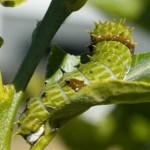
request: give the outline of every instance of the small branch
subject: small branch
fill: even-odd
[[[33,41],[23,62],[14,80],[14,84],[16,88],[17,91],[24,89],[25,89],[35,69],[39,62],[45,51],[48,47],[50,42],[61,25],[66,18],[69,14],[63,7],[62,2],[59,2],[59,0],[53,0],[44,18],[39,27],[35,37]]]
[[[83,6],[85,4],[86,0],[64,0],[66,1],[58,0],[52,0],[51,5],[50,5],[46,14],[37,31],[35,38],[34,38],[26,56],[18,72],[15,77],[14,82],[13,82],[17,91],[24,90],[25,90],[26,87],[29,81],[33,74],[35,69],[44,53],[48,47],[55,34],[61,25],[64,21],[72,12],[77,10]]]

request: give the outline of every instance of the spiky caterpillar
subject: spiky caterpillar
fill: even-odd
[[[62,122],[72,117],[77,115],[86,110],[89,106],[82,106],[82,101],[78,107],[70,105],[70,100],[78,93],[84,89],[84,88],[96,83],[98,81],[106,81],[112,79],[116,80],[124,78],[129,69],[133,53],[134,46],[135,44],[131,36],[131,29],[124,26],[124,19],[119,22],[114,21],[112,22],[108,22],[100,23],[102,22],[95,23],[95,27],[90,33],[92,42],[90,46],[91,51],[92,54],[90,58],[90,61],[85,64],[81,64],[75,71],[69,73],[65,73],[58,81],[45,87],[41,93],[41,94],[36,97],[30,99],[26,109],[23,113],[20,118],[19,124],[19,128],[17,133],[23,135],[27,140],[31,144],[35,143],[40,137],[43,133],[45,129],[43,127],[46,121],[48,120],[53,132],[61,126]],[[67,104],[70,109],[64,113],[59,115],[60,116],[55,115],[55,117],[51,117],[58,109],[63,107]]]

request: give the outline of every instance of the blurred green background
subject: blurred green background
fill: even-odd
[[[94,108],[89,112],[91,113],[86,113],[79,117],[69,122],[60,132],[60,133],[53,141],[47,149],[60,150],[150,150],[150,103],[145,103],[143,104],[121,105],[110,106],[105,108],[104,110],[102,106]],[[95,19],[99,18],[99,20],[110,20],[114,19],[127,18],[127,24],[135,26],[135,30],[139,32],[134,35],[138,40],[139,46],[141,40],[143,44],[137,51],[140,52],[149,51],[150,49],[150,0],[89,0],[84,9],[78,12],[81,16],[84,11],[83,20],[79,18],[77,23],[69,18],[66,22],[66,28],[63,24],[62,30],[58,34],[54,40],[54,43],[58,44],[63,48],[72,53],[83,53],[86,51],[86,48],[82,51],[83,46],[86,47],[90,41],[88,35],[84,36],[86,33],[82,30],[92,28],[91,24]],[[36,71],[29,86],[28,87],[26,97],[32,96],[39,92],[43,85],[44,77],[44,71],[45,65],[42,65],[45,63],[46,57],[44,57],[41,62]],[[25,50],[30,43],[29,37],[30,37],[37,21],[31,17],[27,22],[32,22],[32,28],[25,26],[25,33],[29,28],[30,34],[24,36],[22,40],[18,42],[23,43],[25,40],[27,44],[22,46],[23,51],[21,55],[18,59],[19,60],[24,57]],[[14,65],[10,70],[2,69],[3,74],[5,74],[5,81],[11,81],[11,77],[7,77],[11,70],[12,78],[20,63],[14,63]],[[12,150],[18,150],[20,146],[24,147],[23,146],[24,141],[19,137],[15,137],[12,142]],[[19,17],[9,16],[9,12],[3,10],[3,17],[5,17],[9,20],[2,20],[2,24],[8,23],[11,19],[18,18],[18,25],[22,19],[19,15]],[[6,64],[2,58],[0,63],[2,68],[6,68]],[[25,104],[24,101],[19,111],[21,112]],[[82,39],[76,38],[76,33],[79,38],[82,33]],[[11,33],[5,32],[10,36]],[[39,1],[40,4],[44,1]],[[74,40],[70,41],[71,37]],[[27,144],[24,149],[27,149]],[[6,35],[4,33],[4,37],[7,37]],[[147,48],[143,46],[148,45]],[[78,50],[75,52],[74,48]],[[2,51],[0,55],[3,55]],[[9,66],[11,63],[9,61]],[[7,47],[6,48],[10,50],[11,50]],[[90,20],[90,24],[88,23]],[[66,37],[66,41],[64,40]],[[7,38],[6,39],[7,44]]]

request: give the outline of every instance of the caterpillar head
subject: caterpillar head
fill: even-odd
[[[134,47],[136,43],[134,41],[131,35],[131,33],[133,29],[133,28],[126,27],[125,24],[125,19],[121,19],[118,23],[116,20],[109,22],[110,21],[103,22],[105,23],[99,22],[95,22],[95,28],[91,31],[89,32],[91,36],[92,44],[93,45],[94,45],[101,41],[118,41],[122,43],[127,46],[130,50],[133,55],[134,49]]]

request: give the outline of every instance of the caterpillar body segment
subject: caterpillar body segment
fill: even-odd
[[[84,106],[81,99],[80,104],[76,105],[76,103],[72,103],[69,101],[79,93],[84,90],[84,87],[87,87],[99,81],[104,81],[112,79],[117,80],[123,79],[126,74],[129,70],[135,44],[131,36],[131,28],[124,27],[124,20],[122,20],[118,23],[117,21],[101,23],[102,22],[95,23],[96,25],[94,29],[90,32],[91,38],[91,46],[90,44],[91,52],[90,61],[84,64],[82,64],[73,71],[68,73],[64,73],[62,77],[57,81],[53,84],[46,85],[42,92],[35,98],[31,98],[28,104],[26,109],[20,117],[19,126],[17,133],[20,134],[26,138],[30,144],[32,144],[38,141],[38,137],[34,142],[33,138],[31,139],[32,135],[40,131],[44,131],[39,135],[39,139],[45,131],[42,130],[44,124],[48,119],[51,127],[52,127],[52,131],[60,126],[63,121],[80,114],[84,111],[90,107],[88,105]],[[57,110],[62,109],[65,105],[67,109],[63,110],[61,114],[57,115]]]
[[[17,132],[16,133],[16,134],[20,134],[20,133],[26,137],[26,135],[30,135],[32,133],[36,132],[36,131],[43,122],[48,118],[49,114],[49,113],[40,101],[39,98],[40,97],[35,97],[30,99],[28,104],[25,110],[22,114],[20,119],[18,123],[19,124],[19,128]],[[22,120],[25,123],[23,124],[22,125]],[[33,111],[32,112],[32,113],[29,112]]]
[[[117,79],[122,79],[129,68],[132,58],[131,54],[128,48],[128,47],[123,44],[119,42],[113,41],[103,41],[98,43],[94,46],[93,50],[95,54],[92,58],[91,56],[91,63],[95,62],[99,64],[101,65],[99,66],[104,66],[105,70],[106,70],[111,74],[112,78]],[[98,50],[101,49],[101,51]],[[121,53],[120,51],[121,49]],[[99,74],[101,74],[100,72]]]

